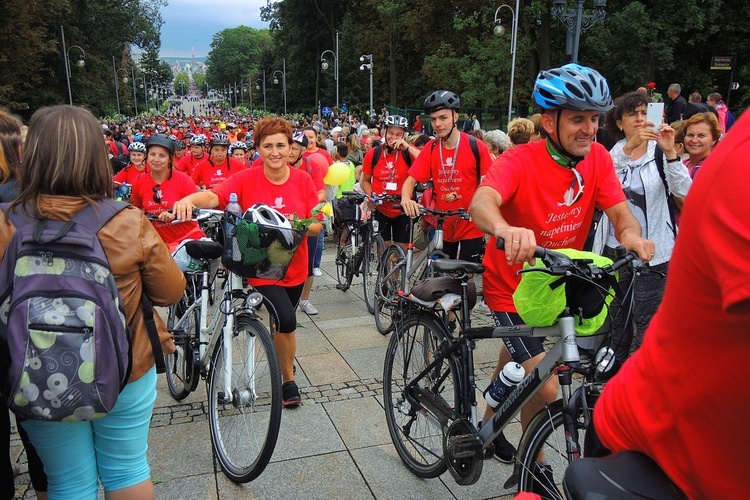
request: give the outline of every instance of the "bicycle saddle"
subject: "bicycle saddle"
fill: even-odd
[[[480,274],[484,272],[484,268],[482,264],[468,261],[447,259],[438,259],[433,262],[433,268],[439,272],[448,273],[461,272],[465,274]]]
[[[212,240],[193,240],[185,243],[185,248],[189,256],[198,259],[205,259],[210,260],[218,258],[222,256],[224,249],[222,245]]]
[[[686,499],[685,495],[672,482],[654,461],[644,454],[633,451],[624,451],[601,458],[586,458],[573,462],[566,470],[563,483],[567,499],[605,498],[611,500],[640,498],[657,500]]]

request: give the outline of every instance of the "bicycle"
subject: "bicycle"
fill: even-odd
[[[378,222],[373,217],[368,221],[363,220],[360,205],[369,198],[366,194],[347,191],[342,194],[348,198],[339,200],[352,206],[345,210],[337,209],[338,217],[343,223],[339,236],[335,263],[337,272],[338,289],[345,291],[349,289],[354,276],[362,275],[365,300],[368,311],[373,314],[375,310],[375,286],[378,264],[385,248],[385,244],[378,231]],[[372,203],[377,204],[389,199],[400,199],[400,197],[385,195],[375,195],[369,199]]]
[[[199,270],[186,272],[187,286],[181,300],[169,308],[167,325],[174,338],[177,351],[165,357],[167,381],[170,393],[179,402],[196,389],[200,378],[207,379],[209,425],[213,450],[225,475],[234,482],[242,483],[251,481],[260,475],[270,461],[279,434],[282,406],[281,373],[272,336],[256,312],[264,299],[259,292],[243,289],[242,276],[219,268],[217,260],[225,254],[223,246],[212,240],[187,241],[184,246],[188,255],[199,264]],[[208,319],[212,293],[217,279],[222,277],[220,300],[211,320]],[[199,210],[198,219],[208,217],[216,223],[224,221],[225,213],[217,210]]]
[[[436,216],[436,229],[425,250],[415,259],[413,239],[414,227],[414,219],[410,218],[409,231],[409,244],[406,252],[397,244],[393,243],[386,249],[381,260],[375,288],[375,296],[376,308],[375,317],[377,330],[385,336],[393,330],[392,310],[397,302],[397,297],[402,290],[404,294],[409,294],[409,289],[414,282],[434,275],[432,264],[436,256],[447,257],[442,253],[443,243],[443,226],[445,218],[451,216],[456,216],[469,220],[469,213],[463,209],[456,211],[443,211],[420,207],[420,215],[429,214]]]
[[[554,499],[561,495],[557,489],[568,463],[581,457],[580,438],[591,417],[593,407],[607,373],[613,365],[610,347],[599,346],[593,362],[583,361],[576,341],[576,320],[567,307],[552,326],[471,327],[467,297],[468,282],[475,274],[483,272],[482,264],[442,259],[432,263],[436,271],[450,274],[461,283],[462,296],[444,297],[439,301],[427,302],[404,295],[399,298],[400,307],[394,334],[389,341],[384,367],[384,403],[389,433],[400,459],[412,473],[423,478],[437,477],[448,470],[459,485],[472,485],[480,478],[484,460],[494,455],[493,441],[528,401],[556,374],[562,390],[562,398],[542,409],[530,422],[521,438],[515,463],[514,474],[504,487],[512,487],[517,479],[519,491],[528,491],[548,483],[548,491]],[[549,337],[558,339],[536,368],[507,394],[491,421],[479,428],[473,351],[478,340],[505,337]],[[531,269],[559,276],[569,276],[595,283],[602,278],[614,276],[617,270],[635,260],[634,254],[628,254],[611,265],[602,268],[585,261],[575,261],[560,253],[537,248],[536,257],[542,259],[546,267]],[[458,313],[460,328],[456,337],[449,332],[449,313],[454,310]],[[610,326],[605,324],[591,341],[602,343]],[[550,469],[537,466],[540,456],[553,463]],[[583,378],[581,385],[573,390],[574,374]]]

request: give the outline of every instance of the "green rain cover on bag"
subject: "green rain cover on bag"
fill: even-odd
[[[613,287],[609,286],[609,293],[605,295],[603,291],[595,286],[580,279],[549,275],[543,272],[528,272],[522,274],[522,278],[512,297],[519,315],[527,325],[538,326],[549,326],[554,324],[567,305],[576,318],[576,333],[580,336],[592,335],[603,325],[607,318],[609,307],[614,295]],[[589,260],[599,267],[613,264],[611,259],[594,253],[570,249],[554,250],[576,260]],[[535,267],[543,267],[542,259],[537,259]],[[524,269],[531,267],[528,263],[524,263]],[[603,287],[611,284],[602,282]]]

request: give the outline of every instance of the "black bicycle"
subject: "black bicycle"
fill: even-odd
[[[355,276],[362,276],[366,306],[371,314],[375,312],[375,284],[377,279],[379,262],[385,248],[384,240],[378,231],[378,222],[372,217],[367,220],[363,220],[361,207],[366,200],[376,205],[385,201],[398,201],[401,197],[390,195],[374,195],[370,197],[363,193],[351,192],[343,192],[344,197],[337,202],[336,217],[341,226],[335,263],[337,272],[338,289],[345,291],[349,289]]]
[[[611,348],[602,345],[610,326],[603,326],[595,337],[587,337],[593,356],[579,352],[576,335],[576,319],[567,308],[552,326],[471,327],[467,297],[468,283],[474,274],[483,272],[482,264],[440,259],[433,263],[435,270],[452,276],[461,283],[461,298],[445,296],[440,300],[427,302],[405,295],[401,297],[394,318],[395,330],[387,349],[384,370],[384,403],[389,432],[397,452],[408,469],[417,476],[427,478],[437,477],[448,470],[459,485],[474,484],[480,477],[484,460],[492,456],[494,451],[493,441],[520,410],[552,376],[556,375],[562,389],[562,398],[547,406],[537,414],[526,428],[518,448],[514,475],[505,485],[511,488],[517,481],[519,491],[545,490],[550,498],[563,498],[558,487],[568,463],[580,457],[582,437],[607,373],[613,365]],[[506,396],[491,421],[480,429],[477,405],[473,353],[477,340],[504,337],[549,337],[558,339],[533,371]],[[636,258],[629,253],[611,265],[599,268],[590,261],[574,260],[560,253],[537,248],[536,255],[545,265],[532,270],[585,281],[595,287]],[[458,316],[460,323],[457,337],[451,333],[449,315],[451,311]]]

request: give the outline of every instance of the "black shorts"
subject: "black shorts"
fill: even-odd
[[[273,325],[278,333],[291,333],[295,331],[297,326],[296,309],[300,299],[304,285],[302,282],[301,284],[287,287],[278,285],[271,285],[259,286],[253,287],[264,296],[264,303],[271,314]]]
[[[307,277],[313,276],[314,263],[318,245],[318,240],[319,236],[318,235],[314,236],[307,236],[308,250],[308,263],[307,267],[308,271]],[[321,233],[320,237],[323,237]]]
[[[379,232],[384,241],[394,241],[400,243],[409,243],[409,217],[403,213],[395,217],[389,217],[376,210],[375,213],[375,217],[379,225]]]
[[[448,255],[449,258],[473,262],[481,263],[483,258],[486,244],[484,237],[478,237],[480,238],[467,239],[454,242],[450,242],[444,241],[443,246],[443,252]]]
[[[528,338],[512,337],[507,337],[502,339],[512,357],[513,361],[520,364],[544,352],[543,342],[543,338],[539,337]],[[523,325],[525,324],[519,315],[514,312],[497,312],[493,311],[493,317],[497,326],[504,326]]]

